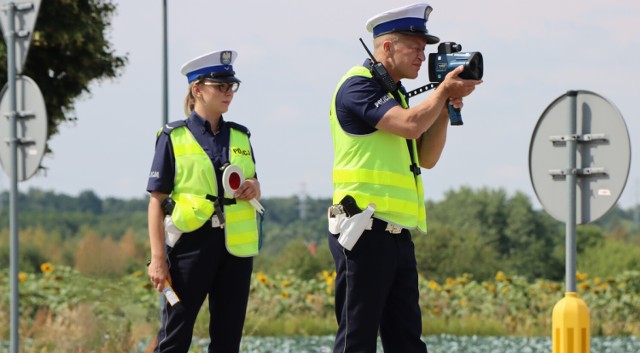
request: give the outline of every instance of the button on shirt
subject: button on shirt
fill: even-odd
[[[218,131],[215,135],[211,131],[209,122],[193,111],[191,115],[186,121],[186,126],[211,160],[216,171],[218,194],[222,194],[222,175],[219,171],[222,166],[229,162],[230,127],[221,116],[218,127]],[[161,133],[156,140],[156,149],[147,186],[147,191],[150,192],[156,191],[165,194],[171,194],[174,187],[175,175],[175,158],[169,134]],[[255,162],[253,148],[251,152]]]

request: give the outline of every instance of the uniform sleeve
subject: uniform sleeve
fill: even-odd
[[[375,127],[387,111],[393,107],[399,105],[397,101],[391,98],[383,88],[373,80],[365,77],[355,76],[346,80],[339,90],[336,99],[336,113],[341,126],[345,132],[360,135],[367,134],[376,131]]]
[[[175,158],[173,154],[173,150],[169,135],[165,133],[161,133],[156,140],[155,152],[148,180],[147,189],[148,192],[156,191],[166,194],[171,194],[174,186],[175,168]]]

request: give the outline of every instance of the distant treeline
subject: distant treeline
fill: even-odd
[[[463,187],[446,193],[442,202],[426,201],[429,235],[414,234],[419,271],[430,278],[441,280],[467,273],[479,280],[490,278],[498,271],[534,279],[562,280],[564,276],[565,225],[552,218],[543,210],[534,209],[528,196],[521,193],[509,195],[502,189],[474,189]],[[85,191],[74,197],[49,191],[31,189],[18,197],[20,240],[20,267],[27,270],[36,269],[44,262],[59,263],[74,267],[84,273],[112,276],[143,269],[148,252],[147,217],[148,198],[127,199],[100,198],[92,191]],[[311,278],[323,270],[332,269],[333,264],[326,243],[326,213],[332,199],[315,199],[292,196],[284,198],[267,198],[260,200],[266,209],[264,224],[264,246],[255,263],[256,270],[266,273],[292,272],[304,278]],[[577,226],[578,270],[596,276],[609,277],[625,270],[640,269],[640,228],[637,222],[638,206],[626,210],[616,207],[595,223]],[[0,198],[0,267],[9,267],[9,192],[2,192]]]

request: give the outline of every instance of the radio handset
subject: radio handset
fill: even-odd
[[[390,75],[382,63],[378,62],[372,54],[362,39],[360,37],[360,41],[367,52],[369,56],[372,61],[372,65],[370,71],[374,79],[386,90],[391,93],[395,92],[397,89],[396,83]]]

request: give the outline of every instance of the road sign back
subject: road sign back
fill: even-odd
[[[41,0],[20,1],[10,0],[0,0],[0,22],[5,39],[5,43],[8,43],[7,37],[12,30],[16,33],[16,44],[17,50],[16,69],[18,74],[22,73],[23,68],[25,64],[33,33],[40,5]],[[8,8],[12,3],[15,9],[14,28],[9,28],[10,21]]]
[[[563,95],[550,104],[540,118],[532,136],[529,153],[529,172],[536,195],[546,211],[553,217],[562,222],[571,222],[567,210],[567,173],[574,173],[577,177],[576,186],[576,224],[583,224],[595,221],[611,209],[620,197],[626,183],[630,167],[631,150],[629,137],[625,122],[616,107],[604,98],[592,92],[581,90],[576,92],[576,130],[573,136],[568,130],[571,109],[568,94]],[[577,143],[575,171],[568,170],[569,160],[567,148],[567,139],[574,139]]]
[[[37,84],[30,78],[26,76],[20,76],[16,81],[17,111],[24,116],[17,120],[17,137],[19,141],[17,160],[18,160],[17,173],[18,181],[23,181],[31,177],[38,170],[46,149],[47,135],[47,113],[44,98]],[[9,113],[10,100],[6,84],[0,93],[0,132],[6,134],[10,129],[10,120],[4,115]],[[8,174],[11,155],[10,146],[5,140],[7,136],[3,136],[0,145],[0,163]]]

